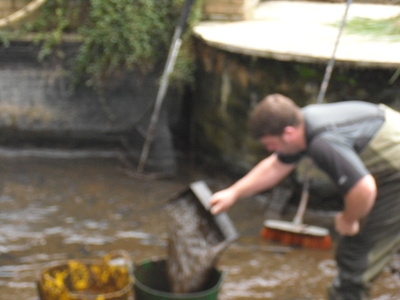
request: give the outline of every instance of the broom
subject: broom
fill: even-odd
[[[300,203],[295,216],[292,222],[277,220],[265,220],[263,229],[261,231],[261,236],[266,239],[279,242],[285,245],[302,247],[312,249],[330,249],[332,245],[331,237],[328,230],[320,227],[307,225],[303,224],[303,217],[307,206],[309,195],[309,179],[307,175],[302,188],[302,193]]]
[[[280,242],[286,245],[299,246],[314,249],[331,249],[332,243],[328,230],[324,228],[313,226],[303,225],[303,216],[307,205],[309,194],[309,178],[307,175],[303,184],[303,189],[300,204],[294,219],[293,222],[288,222],[276,220],[265,220],[263,229],[261,231],[262,236],[267,239]],[[346,0],[346,7],[331,58],[326,68],[325,73],[316,102],[320,103],[323,101],[331,75],[340,38],[344,28],[349,8],[353,0]]]

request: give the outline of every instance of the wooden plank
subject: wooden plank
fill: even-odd
[[[31,0],[33,1],[25,0],[12,0],[14,5],[20,5],[20,7],[17,7],[9,13],[4,13],[5,16],[0,17],[0,28],[5,27],[13,27],[21,25],[20,20],[34,17],[34,12],[42,6],[47,0]],[[21,2],[14,2],[16,1],[23,1]]]
[[[6,10],[7,12],[11,10],[12,8],[12,7],[11,3],[3,1],[0,1],[0,11],[2,14],[4,10],[5,11]]]
[[[259,1],[260,0],[205,0],[203,4],[203,14],[206,18],[213,19],[226,19],[230,20],[237,19],[243,20],[244,19],[249,19],[253,16],[253,12]]]
[[[250,5],[251,6],[257,5],[259,1],[260,0],[204,0],[203,5],[210,5],[212,4],[224,6],[229,6],[231,5],[236,6],[240,6],[245,7]]]
[[[0,0],[0,18],[6,17],[20,9],[26,6],[30,1],[28,0]]]
[[[229,7],[215,5],[211,5],[204,8],[204,12],[207,14],[225,14],[229,15],[234,14],[243,14],[244,12],[244,11],[243,7],[239,6],[240,7],[228,6]]]
[[[248,2],[248,0],[204,0],[204,4],[209,4],[214,3],[224,5],[242,5],[246,2]]]
[[[233,2],[222,2],[222,0],[218,1],[209,1],[204,3],[204,11],[214,13],[226,12],[227,13],[235,12],[236,13],[242,13],[245,6],[243,0],[240,1],[235,3]]]
[[[31,1],[28,0],[0,0],[0,8],[2,13],[4,12],[3,9],[7,10],[7,12],[14,12],[19,9],[20,9],[25,6]]]
[[[11,0],[14,1],[15,5],[18,7],[24,6],[28,4],[34,0]]]

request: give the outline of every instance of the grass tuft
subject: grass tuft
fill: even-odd
[[[374,37],[375,38],[382,38],[386,39],[390,38],[394,41],[400,41],[400,15],[398,15],[390,18],[382,19],[373,19],[358,17],[353,18],[347,22],[345,29],[348,34],[354,34]]]

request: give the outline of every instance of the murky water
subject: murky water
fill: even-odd
[[[172,293],[190,293],[202,291],[206,285],[221,253],[225,248],[224,238],[216,226],[204,213],[207,212],[196,199],[196,197],[191,194],[185,194],[171,202],[168,209],[170,215],[168,240],[167,263],[167,271]]]
[[[209,179],[214,187],[221,188],[229,183],[229,179],[217,178],[212,174],[203,174],[194,167],[185,166],[179,176],[172,179],[149,180],[145,181],[132,178],[121,171],[121,165],[116,158],[108,157],[96,158],[70,153],[17,153],[0,151],[0,218],[0,300],[38,300],[35,282],[39,272],[49,263],[69,258],[86,259],[99,258],[112,250],[121,249],[128,251],[135,263],[145,258],[167,256],[168,219],[165,203],[168,197],[194,181],[201,179]],[[220,300],[276,299],[325,299],[325,290],[335,272],[331,251],[313,251],[302,249],[290,249],[263,241],[259,236],[265,203],[257,198],[241,201],[228,213],[242,237],[223,253],[217,266],[226,273],[220,294]],[[373,300],[400,299],[400,277],[386,270],[373,287]]]

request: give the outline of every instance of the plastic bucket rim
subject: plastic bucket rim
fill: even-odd
[[[217,292],[221,288],[221,284],[225,275],[223,271],[213,268],[219,274],[219,278],[215,285],[214,285],[208,289],[202,291],[190,293],[175,293],[157,290],[149,287],[136,278],[135,274],[134,272],[134,284],[144,291],[148,293],[155,294],[156,296],[167,297],[174,299],[189,299],[192,297],[203,297],[208,295],[208,294]],[[155,262],[164,261],[167,259],[150,258],[152,259],[145,259],[135,265],[139,267],[146,263],[151,262]],[[136,268],[135,266],[134,271],[135,272]]]
[[[108,293],[90,294],[80,293],[70,292],[69,291],[68,296],[73,298],[71,299],[75,299],[79,300],[84,298],[86,300],[95,300],[100,298],[98,297],[103,297],[100,299],[105,299],[105,300],[126,295],[130,292],[133,286],[133,284],[132,280],[124,287],[116,291]]]

